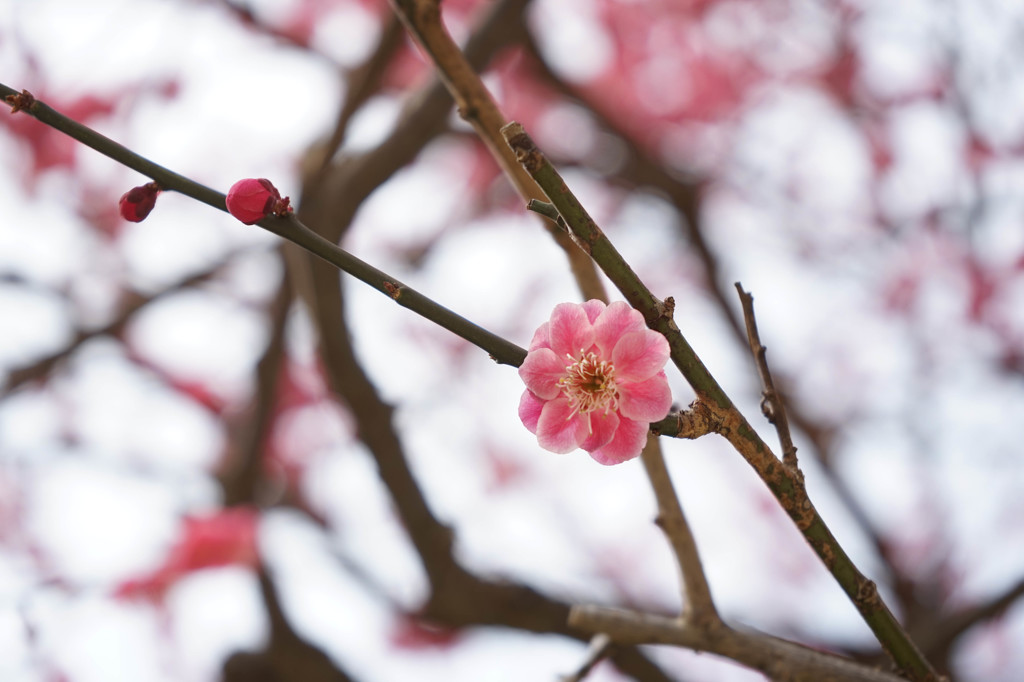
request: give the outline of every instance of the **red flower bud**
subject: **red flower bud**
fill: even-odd
[[[119,199],[119,212],[123,219],[133,222],[140,222],[146,218],[155,206],[155,202],[160,190],[159,186],[154,181],[144,185],[132,188]]]
[[[270,215],[280,216],[292,211],[289,197],[282,198],[279,192],[269,180],[261,178],[256,180],[251,178],[238,181],[231,187],[226,198],[227,209],[232,215],[245,224],[253,224]]]

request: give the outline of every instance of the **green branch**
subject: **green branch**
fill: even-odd
[[[257,223],[262,228],[292,242],[388,296],[400,305],[435,323],[488,352],[499,364],[520,366],[527,355],[525,350],[473,323],[328,241],[290,214],[283,217],[269,217]],[[23,112],[64,133],[114,160],[151,178],[164,190],[175,191],[226,212],[225,195],[165,168],[133,152],[124,146],[65,116],[25,92],[20,93],[0,83],[0,95],[12,108],[12,113]]]

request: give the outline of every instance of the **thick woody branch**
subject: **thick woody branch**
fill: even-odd
[[[589,607],[574,607],[570,615],[570,624],[585,630],[606,633],[616,642],[622,644],[663,644],[679,646],[723,656],[760,671],[775,682],[899,682],[905,679],[891,673],[878,670],[850,660],[762,634],[739,631],[723,624],[715,628],[699,627],[681,620],[648,614],[609,608]]]
[[[747,344],[746,333],[735,314],[728,288],[723,282],[722,269],[717,255],[706,237],[703,218],[701,214],[702,178],[695,176],[686,178],[671,170],[660,160],[655,158],[636,137],[617,124],[589,94],[563,79],[548,66],[531,35],[524,46],[532,56],[540,77],[549,85],[564,96],[589,111],[601,129],[621,142],[626,157],[607,177],[610,181],[632,187],[649,187],[664,195],[684,218],[679,227],[688,240],[688,246],[704,268],[707,291],[718,308],[730,331],[740,344]],[[897,563],[890,561],[878,532],[834,464],[832,454],[835,426],[823,423],[813,418],[795,402],[787,405],[787,420],[805,435],[823,466],[822,470],[853,517],[872,543],[894,581],[913,587],[912,577],[905,574]],[[900,600],[903,593],[898,589],[893,591],[896,599]],[[779,386],[784,394],[786,382],[783,376]],[[676,435],[664,430],[662,435]]]
[[[674,302],[671,298],[661,301],[652,294],[585,210],[557,172],[518,123],[511,123],[502,132],[518,160],[544,190],[572,232],[630,304],[643,313],[649,327],[665,335],[669,343],[672,360],[697,394],[698,399],[714,412],[721,424],[720,431],[762,478],[790,517],[854,604],[885,650],[910,679],[923,681],[938,680],[936,674],[879,596],[876,586],[858,570],[821,518],[808,497],[801,477],[784,466],[735,406],[686,340],[672,318]]]
[[[265,503],[266,482],[264,476],[264,452],[267,440],[274,423],[273,415],[281,369],[286,357],[285,338],[288,314],[293,300],[293,290],[287,277],[283,277],[276,294],[267,309],[270,325],[270,339],[255,369],[255,387],[247,408],[229,423],[229,431],[232,435],[229,453],[217,475],[223,491],[224,506]]]

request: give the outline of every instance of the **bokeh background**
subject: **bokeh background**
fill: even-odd
[[[579,452],[561,457],[542,451],[515,415],[522,386],[515,372],[361,284],[308,261],[270,235],[172,192],[138,225],[118,218],[117,197],[148,180],[24,116],[0,114],[0,678],[13,681],[266,680],[549,680],[577,669],[587,649],[556,622],[568,603],[597,603],[672,613],[681,607],[674,561],[652,520],[655,504],[638,461],[606,469]],[[444,0],[444,19],[481,69],[507,117],[523,123],[654,293],[676,298],[676,321],[711,370],[770,443],[776,438],[758,414],[759,390],[732,283],[753,292],[762,338],[789,405],[812,498],[840,540],[934,662],[958,680],[1015,681],[1024,677],[1024,465],[1024,6],[1012,1],[644,0]],[[0,78],[159,163],[222,191],[242,177],[269,177],[322,231],[347,249],[477,323],[523,346],[556,303],[580,298],[563,254],[519,200],[381,0],[6,0],[0,4]],[[663,442],[684,508],[693,523],[715,598],[729,620],[871,661],[878,648],[848,601],[753,472],[721,440]],[[759,675],[710,656],[651,646],[629,660],[598,665],[590,679],[759,680]],[[502,610],[485,596],[502,586],[539,597]],[[693,398],[681,377],[670,378],[679,407]]]

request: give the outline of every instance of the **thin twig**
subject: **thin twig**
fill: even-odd
[[[882,600],[875,584],[860,573],[809,500],[802,478],[779,464],[779,460],[735,406],[683,336],[672,318],[674,300],[659,301],[626,262],[569,189],[562,178],[518,123],[506,125],[502,132],[518,160],[544,190],[569,227],[630,304],[643,314],[649,327],[665,335],[670,347],[670,357],[704,404],[715,414],[721,425],[719,430],[759,475],[854,604],[882,646],[895,662],[911,679],[926,682],[937,680],[938,676]]]
[[[573,673],[559,678],[559,682],[582,682],[596,666],[598,664],[607,657],[613,645],[611,638],[601,632],[593,637],[588,648],[587,655],[585,659],[577,670]]]
[[[125,305],[112,320],[96,328],[79,330],[71,341],[62,348],[23,367],[10,371],[3,386],[0,390],[0,395],[5,395],[15,390],[24,384],[46,376],[57,365],[68,358],[84,345],[93,339],[105,336],[114,336],[120,333],[137,313],[150,304],[179,291],[202,283],[213,277],[227,264],[237,257],[243,251],[236,251],[228,254],[216,263],[201,271],[188,276],[152,294],[144,295],[134,292],[129,292]]]
[[[740,283],[736,281],[735,286],[741,301],[749,346],[754,356],[757,369],[763,388],[761,407],[763,413],[769,422],[774,425],[779,436],[784,465],[798,471],[797,449],[793,443],[784,402],[775,385],[767,363],[767,349],[760,340],[753,306],[753,295],[744,291]]]
[[[950,614],[934,625],[933,631],[921,634],[922,648],[938,657],[946,657],[961,634],[979,623],[996,617],[1003,613],[1024,596],[1024,578],[991,599],[980,604],[964,607]]]
[[[400,305],[445,328],[486,351],[500,364],[520,365],[525,357],[525,350],[469,321],[351,254],[311,230],[292,214],[282,217],[268,217],[256,224],[261,227],[296,244],[390,297]],[[116,161],[153,179],[163,190],[173,190],[226,212],[225,195],[156,164],[89,128],[64,116],[33,97],[31,103],[19,109]],[[0,84],[0,97],[25,97],[6,85]]]

